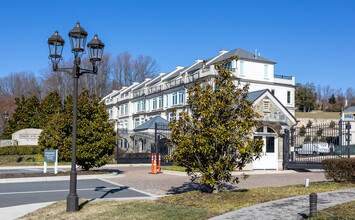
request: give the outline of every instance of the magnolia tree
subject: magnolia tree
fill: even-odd
[[[251,162],[260,155],[263,143],[262,140],[253,138],[253,130],[258,124],[258,115],[253,111],[252,103],[247,100],[248,84],[241,89],[237,88],[232,81],[233,77],[232,73],[228,69],[231,61],[239,59],[236,57],[232,57],[225,62],[216,64],[215,67],[218,72],[218,75],[213,83],[204,82],[202,83],[197,82],[188,89],[188,97],[187,101],[191,113],[184,112],[180,113],[178,119],[171,122],[169,126],[172,131],[170,139],[168,142],[169,146],[175,149],[172,154],[172,159],[180,165],[186,168],[186,171],[193,181],[199,176],[205,191],[212,192],[217,191],[222,188],[224,182],[239,182],[238,178],[230,175],[235,168],[241,170],[246,164]]]

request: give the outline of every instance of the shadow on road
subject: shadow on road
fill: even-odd
[[[207,187],[200,184],[201,183],[193,182],[185,182],[184,184],[178,187],[173,187],[169,190],[167,194],[171,195],[176,194],[199,190],[204,191],[208,191],[208,189]],[[243,189],[238,189],[238,187],[234,185],[224,183],[222,188],[221,191],[234,191],[245,190]]]
[[[178,194],[192,191],[201,190],[202,190],[202,186],[198,183],[194,182],[185,182],[184,184],[178,187],[172,187],[169,191],[168,189],[168,194],[172,195],[174,194]]]
[[[101,187],[97,187],[96,186],[95,191],[100,191],[105,192],[100,198],[100,199],[104,198],[109,194],[113,194],[118,192],[129,188],[130,187],[125,186],[121,186],[117,188],[113,189],[105,190],[107,188],[104,186],[99,186]]]
[[[108,172],[120,174],[124,173],[124,171],[116,169],[100,169],[98,170],[93,170],[95,171],[99,171]]]

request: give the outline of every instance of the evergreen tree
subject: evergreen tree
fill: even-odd
[[[336,99],[334,95],[335,94],[332,94],[328,101],[329,101],[330,104],[335,104],[336,103]]]
[[[108,114],[104,107],[104,103],[100,103],[100,99],[95,95],[90,95],[88,90],[83,90],[78,99],[77,135],[77,164],[86,170],[95,167],[99,167],[105,165],[109,160],[109,156],[113,153],[113,149],[115,145],[116,134],[113,128],[113,125],[108,122]],[[39,145],[44,149],[58,149],[59,153],[59,159],[66,161],[71,161],[72,139],[72,125],[73,103],[73,97],[70,95],[65,98],[64,107],[60,114],[54,116],[50,122],[45,127],[39,139]]]
[[[6,131],[6,135],[11,138],[12,133],[16,132],[16,131],[27,128],[40,128],[41,126],[41,110],[39,102],[39,99],[35,96],[37,95],[32,95],[31,97],[27,98],[23,95],[22,94],[20,98],[15,98],[16,107],[12,119],[8,120],[8,125]]]
[[[217,63],[218,76],[215,80],[215,89],[207,81],[203,85],[197,82],[188,89],[188,104],[191,111],[191,115],[185,112],[179,113],[179,119],[171,122],[169,126],[172,130],[169,145],[175,149],[172,156],[175,162],[185,167],[188,174],[194,180],[197,176],[196,169],[201,173],[201,184],[206,186],[206,191],[212,192],[218,190],[222,187],[223,182],[238,182],[238,178],[230,175],[234,168],[241,169],[248,163],[260,155],[263,143],[260,139],[253,139],[253,130],[259,123],[257,119],[258,115],[254,112],[252,103],[247,100],[248,84],[242,89],[238,89],[234,84],[232,80],[232,74],[226,67],[228,63],[237,58],[233,57],[222,63]]]
[[[40,104],[41,110],[41,115],[40,120],[41,118],[41,124],[40,122],[41,127],[44,127],[46,123],[47,123],[50,121],[54,114],[59,114],[62,108],[62,99],[59,94],[56,90],[52,90],[54,91],[49,92],[46,97],[42,99]]]

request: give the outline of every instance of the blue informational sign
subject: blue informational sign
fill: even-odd
[[[57,162],[57,150],[44,150],[44,162]]]

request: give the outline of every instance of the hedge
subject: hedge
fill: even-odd
[[[0,155],[24,155],[37,154],[42,152],[39,146],[35,145],[22,145],[20,146],[12,146],[0,147]]]
[[[325,177],[328,179],[335,180],[333,181],[340,182],[355,183],[355,158],[346,158],[342,159],[327,159],[322,161],[323,167],[325,171]]]

